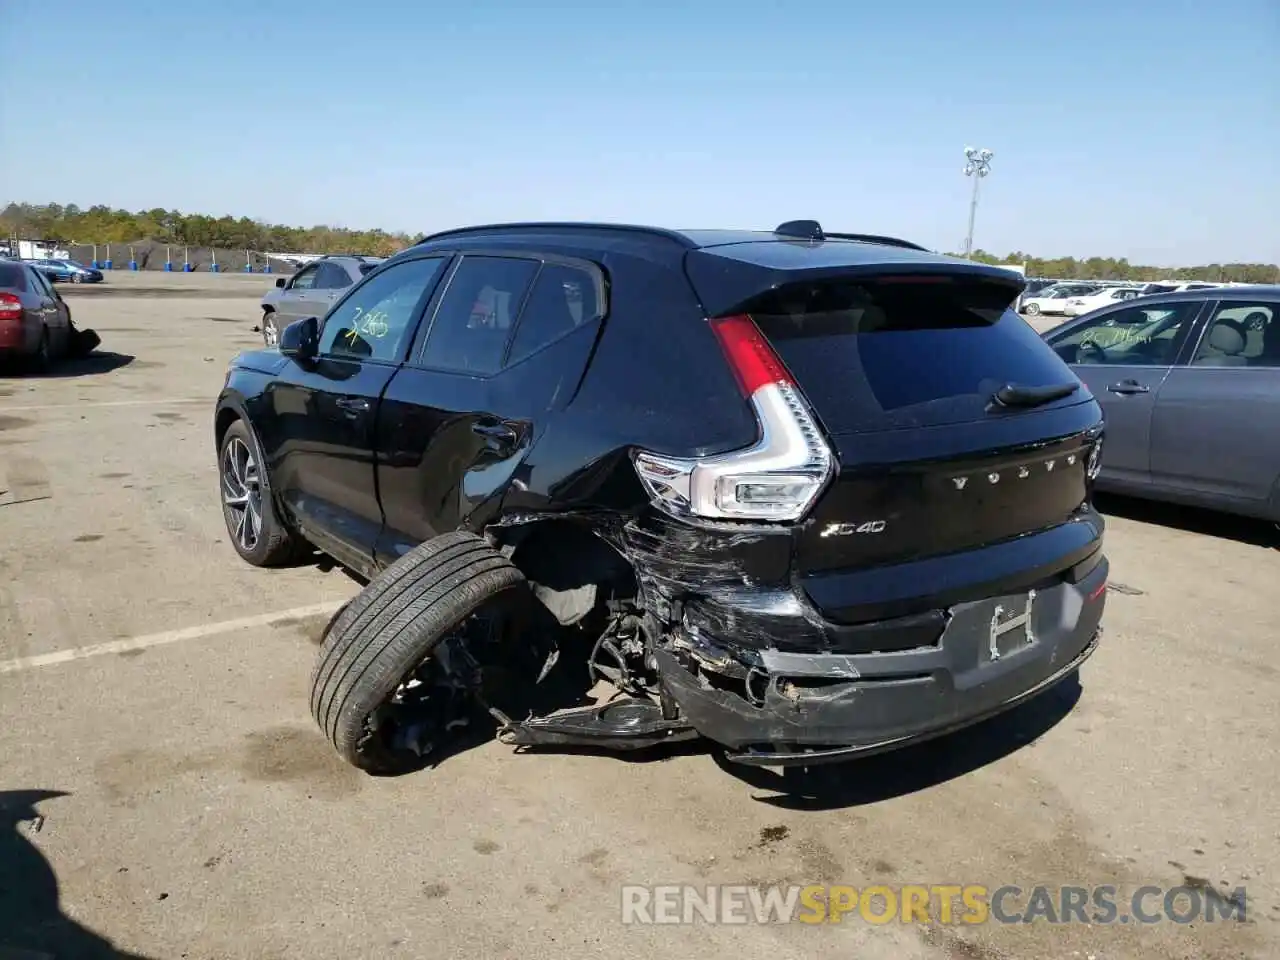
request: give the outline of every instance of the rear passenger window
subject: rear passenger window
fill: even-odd
[[[492,374],[500,370],[504,350],[522,302],[538,270],[539,262],[526,259],[470,256],[462,260],[449,283],[436,314],[420,359],[424,366],[482,375]]]
[[[594,277],[584,269],[556,264],[545,264],[538,275],[526,305],[521,314],[509,354],[508,365],[516,363],[585,323],[598,318],[601,314]]]
[[[341,289],[351,285],[351,280],[345,269],[335,263],[322,263],[318,269],[313,289]]]
[[[1212,319],[1193,362],[1196,366],[1280,367],[1280,323],[1275,316],[1275,303],[1222,302]]]

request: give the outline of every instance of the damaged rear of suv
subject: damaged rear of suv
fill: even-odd
[[[1010,308],[1024,281],[1012,272],[937,255],[895,238],[825,233],[815,221],[792,221],[771,232],[678,231],[578,224],[522,224],[459,230],[431,237],[399,257],[446,257],[438,284],[422,293],[413,341],[377,397],[369,494],[381,505],[367,587],[332,620],[313,677],[311,708],[320,727],[347,761],[373,771],[415,768],[476,716],[496,717],[502,741],[519,745],[592,745],[626,750],[701,735],[725,747],[731,760],[764,765],[811,764],[863,755],[952,731],[1008,708],[1067,677],[1096,649],[1105,597],[1103,522],[1090,503],[1104,427],[1099,406],[1068,368]],[[442,307],[469,258],[530,258],[556,282],[483,286],[462,333],[445,331]],[[469,329],[502,342],[498,369],[468,379],[415,360],[421,342],[448,335],[456,348]],[[541,703],[530,692],[565,673],[618,689],[604,704]],[[311,539],[320,516],[268,482],[267,508],[286,537]],[[553,313],[562,321],[531,352],[512,347]],[[298,357],[297,335],[283,337],[282,354]]]

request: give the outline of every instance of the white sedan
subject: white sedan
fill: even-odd
[[[1101,290],[1094,293],[1070,298],[1066,300],[1063,313],[1069,317],[1080,316],[1098,309],[1135,298],[1141,295],[1141,287],[1113,287]]]
[[[1029,316],[1048,315],[1064,315],[1066,302],[1071,298],[1089,295],[1096,289],[1085,285],[1069,284],[1071,285],[1057,285],[1044,289],[1029,297],[1023,297],[1018,311]]]

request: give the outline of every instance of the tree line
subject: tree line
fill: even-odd
[[[84,209],[75,205],[11,203],[0,212],[0,240],[15,234],[19,239],[35,239],[62,244],[126,244],[144,241],[220,249],[288,253],[359,253],[387,257],[423,237],[378,230],[354,230],[333,226],[291,227],[240,217],[189,214],[158,208],[134,213],[101,205]],[[1254,282],[1280,282],[1280,265],[1260,263],[1219,263],[1172,267],[1133,265],[1126,258],[1038,258],[1017,250],[1003,257],[978,249],[971,259],[993,264],[1025,265],[1028,276],[1073,279],[1149,281],[1175,277],[1190,280]]]
[[[134,213],[101,205],[84,209],[75,205],[10,203],[0,213],[0,240],[16,235],[19,239],[39,240],[60,245],[77,244],[126,244],[146,241],[183,246],[279,253],[358,253],[386,257],[408,246],[417,239],[402,233],[323,226],[303,228],[271,224],[245,217],[215,217],[158,208]]]
[[[1280,283],[1280,266],[1266,263],[1221,263],[1168,267],[1160,267],[1131,264],[1126,258],[1092,257],[1081,259],[1070,257],[1043,259],[1019,252],[1000,257],[978,249],[970,258],[983,263],[1025,265],[1027,276],[1061,279],[1140,281],[1154,281],[1171,278],[1221,282]]]

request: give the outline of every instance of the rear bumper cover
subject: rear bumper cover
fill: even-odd
[[[683,715],[700,734],[738,752],[729,759],[761,765],[809,764],[878,752],[943,734],[979,721],[1026,700],[1072,673],[1097,648],[1109,563],[1101,557],[1091,571],[1075,583],[1063,580],[1042,589],[960,603],[938,613],[946,624],[937,639],[927,645],[865,653],[797,653],[766,649],[748,653],[752,699],[735,690],[708,683],[695,666],[699,657],[723,656],[725,649],[738,649],[730,637],[685,636],[692,659],[666,650],[656,653],[664,684]],[[1028,610],[1031,630],[1015,621]]]

